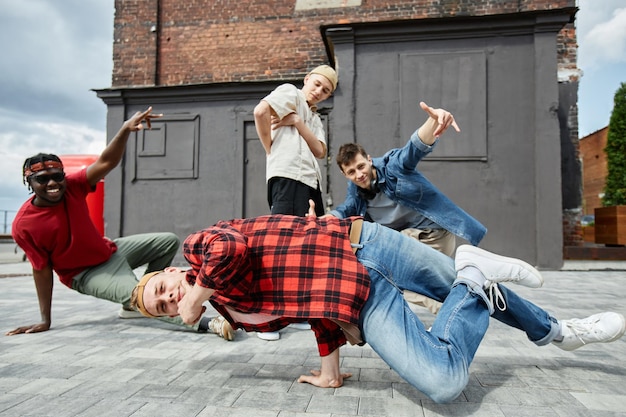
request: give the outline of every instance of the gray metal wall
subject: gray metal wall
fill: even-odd
[[[329,203],[338,204],[344,200],[346,182],[334,163],[335,150],[344,142],[358,141],[375,157],[391,148],[404,145],[409,136],[427,117],[418,107],[419,100],[453,111],[462,133],[446,132],[432,156],[420,164],[420,169],[451,198],[490,228],[482,247],[518,257],[545,268],[559,268],[562,263],[561,151],[557,112],[559,101],[556,73],[556,34],[570,17],[559,13],[545,12],[485,18],[473,18],[325,28],[326,42],[339,70],[339,88],[323,109],[328,129],[330,155],[327,161],[321,161],[328,178],[323,185]],[[189,233],[222,219],[268,213],[265,184],[265,157],[254,129],[252,111],[258,101],[278,84],[240,83],[234,84],[159,88],[100,90],[98,94],[108,106],[108,129],[111,136],[129,115],[150,105],[166,116],[153,124],[155,128],[130,137],[123,165],[108,176],[105,183],[105,215],[107,235],[113,236],[160,230],[175,231],[182,239]]]

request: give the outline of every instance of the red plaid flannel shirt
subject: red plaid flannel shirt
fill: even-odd
[[[332,217],[322,218],[272,215],[255,218],[222,221],[213,226],[188,236],[183,247],[185,257],[191,267],[187,274],[187,282],[216,290],[209,302],[236,328],[260,332],[275,331],[291,323],[308,320],[314,330],[320,355],[326,356],[347,342],[341,329],[333,320],[358,325],[359,313],[369,294],[369,278],[366,270],[357,260],[350,246],[349,229],[354,218],[340,219]],[[239,322],[230,315],[226,307],[245,314],[261,314],[275,316],[271,321],[257,324]]]

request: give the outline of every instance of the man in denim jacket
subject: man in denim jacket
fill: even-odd
[[[421,101],[420,107],[429,115],[429,119],[418,129],[414,132],[407,144],[402,148],[392,149],[380,158],[371,158],[360,144],[352,143],[341,145],[336,158],[337,163],[342,172],[349,180],[345,202],[329,213],[336,217],[343,218],[357,215],[399,231],[420,241],[449,256],[453,256],[456,245],[455,235],[465,239],[473,245],[478,245],[486,233],[486,228],[442,193],[423,175],[416,169],[416,165],[433,150],[439,136],[440,118],[454,118],[450,113],[442,109],[433,109]],[[433,312],[438,311],[439,304],[418,294],[407,292],[405,295],[408,301],[428,307]],[[459,132],[455,122],[452,126]]]

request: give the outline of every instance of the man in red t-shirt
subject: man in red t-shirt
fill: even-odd
[[[54,270],[64,285],[81,293],[122,304],[119,315],[122,319],[141,316],[129,306],[130,295],[137,282],[133,269],[147,263],[147,271],[160,270],[170,265],[179,246],[179,239],[174,233],[151,233],[128,236],[112,240],[101,236],[89,217],[86,197],[107,174],[118,165],[123,155],[130,133],[144,128],[143,121],[150,128],[151,119],[162,116],[151,113],[150,108],[143,112],[138,112],[123,124],[119,131],[94,163],[78,172],[66,176],[62,162],[58,156],[51,154],[38,154],[26,160],[23,168],[24,182],[34,194],[20,209],[13,222],[12,234],[17,244],[23,249],[31,264],[40,307],[41,322],[16,328],[6,334],[11,335],[46,331],[50,329],[53,277]],[[194,327],[200,330],[208,330],[209,318],[203,318],[203,322]],[[183,324],[179,319],[167,321]]]

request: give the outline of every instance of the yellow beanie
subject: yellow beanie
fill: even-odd
[[[335,70],[331,67],[327,65],[320,65],[309,72],[309,75],[314,74],[318,74],[323,76],[327,78],[331,83],[333,87],[333,91],[336,89],[338,81],[338,76]]]
[[[153,318],[157,317],[148,312],[145,306],[143,298],[145,286],[152,277],[164,271],[154,271],[144,275],[136,286],[137,292],[137,308],[144,316]]]

